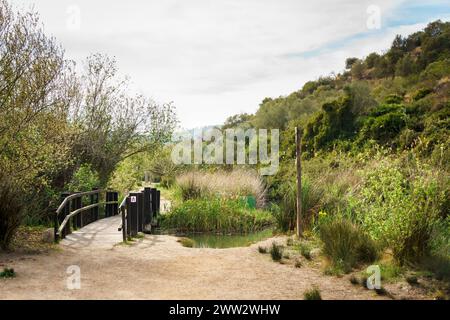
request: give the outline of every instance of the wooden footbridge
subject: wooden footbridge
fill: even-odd
[[[83,234],[83,230],[89,233],[103,228],[110,233],[114,230],[122,233],[122,240],[125,241],[141,232],[151,233],[153,228],[158,225],[158,217],[160,213],[160,191],[155,188],[147,187],[139,192],[132,192],[125,196],[119,204],[119,195],[117,191],[103,190],[94,190],[86,192],[68,193],[61,194],[61,203],[55,213],[54,220],[54,236],[55,242],[65,238],[75,232],[78,236],[70,236],[71,240],[87,240],[79,235]],[[92,223],[104,219],[105,223]]]

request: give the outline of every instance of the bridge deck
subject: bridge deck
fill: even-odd
[[[121,224],[121,215],[117,215],[115,216],[101,219],[90,224],[66,236],[60,243],[63,246],[74,248],[111,248],[116,244],[122,242],[122,232],[117,230]]]

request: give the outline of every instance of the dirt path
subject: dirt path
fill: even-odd
[[[321,271],[307,266],[296,268],[271,261],[270,256],[258,253],[258,245],[242,248],[220,249],[194,248],[185,248],[178,243],[176,237],[161,235],[147,235],[132,245],[117,245],[120,240],[120,234],[117,230],[118,218],[114,217],[95,223],[72,235],[62,242],[58,249],[45,254],[33,255],[26,255],[14,253],[0,254],[0,267],[6,266],[15,268],[18,277],[11,279],[0,279],[0,299],[303,299],[303,292],[315,285],[319,286],[323,299],[376,299],[381,298],[372,292],[350,284],[349,279],[324,276]],[[66,284],[67,278],[66,269],[73,264],[79,266],[81,271],[81,290],[68,290]]]

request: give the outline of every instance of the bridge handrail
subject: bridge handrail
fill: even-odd
[[[116,204],[118,202],[116,201],[109,201],[105,202],[100,202],[85,206],[85,207],[80,208],[73,211],[65,217],[63,221],[60,225],[58,229],[57,235],[60,236],[62,231],[65,227],[69,220],[71,218],[79,213],[92,208],[97,207],[100,205],[112,204]]]
[[[92,190],[94,191],[81,192],[75,193],[66,197],[57,209],[56,212],[58,216],[63,208],[64,210],[64,208],[69,201],[76,198],[89,195],[101,193],[107,191],[105,190]]]
[[[98,194],[106,192],[106,193],[111,192],[107,189],[99,189],[90,191],[83,192],[79,192],[66,196],[57,209],[56,209],[54,218],[55,228],[55,243],[63,236],[64,237],[63,231],[67,226],[71,218],[80,213],[84,211],[92,209],[101,205],[118,204],[118,201],[104,201],[100,202],[97,197],[97,202],[93,203],[89,205],[78,208],[72,211],[72,208],[70,208],[70,204],[71,200],[80,198],[91,195]],[[64,209],[69,205],[69,209],[61,223],[58,222],[58,217],[63,209]]]

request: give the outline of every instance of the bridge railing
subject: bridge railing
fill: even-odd
[[[54,236],[55,242],[66,237],[74,229],[82,228],[84,226],[101,218],[99,210],[100,206],[105,205],[104,216],[107,217],[118,214],[118,192],[106,190],[100,190],[96,189],[88,192],[64,193],[61,196],[62,202],[55,212],[54,221]],[[89,205],[83,205],[83,199],[89,196]],[[100,201],[100,197],[105,193],[105,201]]]
[[[157,227],[158,223],[158,216],[160,212],[160,191],[155,188],[146,187],[139,192],[130,192],[123,200],[119,207],[122,217],[122,224],[119,228],[122,232],[123,240],[124,242],[135,236],[140,232],[144,232],[148,233],[152,232],[152,228]]]

